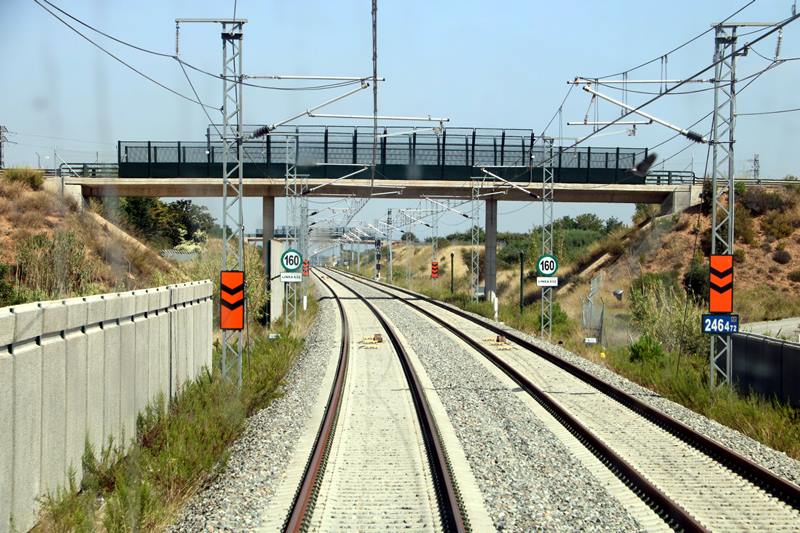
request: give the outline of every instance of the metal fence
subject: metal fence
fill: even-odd
[[[376,164],[387,165],[414,165],[516,167],[524,168],[542,161],[547,157],[531,130],[509,130],[446,128],[439,133],[413,133],[408,135],[390,136],[406,128],[382,128],[382,137],[378,140]],[[260,164],[285,164],[285,138],[281,133],[294,135],[288,140],[295,143],[297,150],[297,162],[300,166],[319,163],[368,165],[372,163],[372,132],[371,128],[303,126],[276,130],[272,135],[244,142],[244,162]],[[209,135],[205,142],[119,141],[119,163],[221,163],[224,157],[222,142],[215,140]],[[614,148],[578,147],[567,151],[556,148],[552,155],[554,166],[561,168],[590,168],[627,170],[647,155],[647,148]]]
[[[800,407],[800,344],[750,333],[738,333],[733,335],[732,365],[733,371],[733,379],[739,389],[744,392],[752,392],[767,397],[775,397],[796,407]]]

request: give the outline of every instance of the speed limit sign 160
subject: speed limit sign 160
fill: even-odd
[[[540,256],[537,262],[536,266],[538,275],[543,276],[553,276],[556,272],[558,268],[558,263],[557,258],[553,255],[549,254],[545,254]]]
[[[293,249],[287,249],[281,256],[280,260],[282,268],[286,271],[291,272],[299,270],[301,266],[302,262],[302,256],[297,250]]]

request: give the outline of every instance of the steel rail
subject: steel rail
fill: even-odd
[[[284,524],[284,531],[293,533],[305,530],[312,506],[324,467],[325,461],[332,442],[333,432],[338,414],[344,388],[344,382],[349,360],[349,349],[350,345],[348,320],[342,303],[331,287],[320,278],[320,280],[333,296],[338,306],[342,327],[342,336],[339,354],[339,359],[333,386],[330,393],[324,416],[307,465],[290,511]]]
[[[644,402],[556,355],[537,346],[511,331],[499,327],[486,320],[479,319],[462,310],[406,289],[371,280],[370,281],[425,301],[481,326],[497,334],[502,335],[524,348],[538,355],[607,395],[625,406],[731,470],[793,508],[800,510],[800,487],[758,464]]]
[[[453,480],[447,455],[440,438],[435,419],[424,392],[422,385],[405,348],[400,341],[394,329],[372,303],[358,292],[336,280],[342,287],[363,302],[374,315],[386,333],[399,359],[408,383],[420,426],[436,488],[444,530],[450,532],[467,532],[467,527],[461,501]]]
[[[433,477],[444,531],[460,533],[468,531],[459,495],[454,483],[446,452],[440,440],[434,417],[423,391],[422,386],[405,349],[386,320],[368,300],[345,285],[337,282],[346,290],[362,301],[375,316],[385,331],[398,357],[409,385],[409,390],[414,404]],[[314,274],[333,296],[339,309],[343,330],[339,364],[323,422],[301,483],[283,530],[292,533],[307,529],[314,501],[324,470],[324,462],[331,445],[348,362],[349,346],[349,326],[341,299],[327,282],[314,271]]]

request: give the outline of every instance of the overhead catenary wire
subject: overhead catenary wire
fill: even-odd
[[[151,77],[111,52],[87,36],[79,30],[54,13],[46,6],[41,2],[46,0],[32,0],[39,6],[94,46],[131,70],[140,76],[175,95],[186,100],[201,106],[206,105],[197,100],[193,99],[173,89]]]
[[[754,112],[736,113],[736,117],[745,116],[749,116],[768,115],[788,113],[800,111],[800,107],[796,108],[793,108],[777,110]]]
[[[772,64],[748,77],[749,81],[737,90],[737,94],[740,94],[756,81],[761,75],[774,68],[780,65],[781,61],[774,61]],[[695,144],[697,144],[692,141],[676,153],[662,160],[661,164],[665,163],[686,150]],[[656,145],[648,149],[651,151],[681,135],[678,133]],[[713,114],[713,110],[707,114],[688,127],[693,127],[709,117]],[[726,106],[727,100],[721,104]],[[712,135],[710,130],[709,130],[708,136]]]
[[[597,80],[629,74],[631,72],[661,60],[664,57],[672,54],[694,42],[714,30],[714,28],[710,27],[681,44],[668,51],[638,65],[616,73],[603,76],[598,76],[586,77],[589,79],[593,79]],[[757,1],[755,0],[751,0],[743,6],[726,17],[722,22],[726,22]]]
[[[218,79],[224,79],[222,75],[213,73],[180,59],[177,54],[164,53],[137,45],[114,36],[76,17],[48,0],[33,0],[54,17],[99,48],[110,55],[112,54],[92,41],[41,3],[43,2],[77,23],[104,37],[122,45],[150,55],[171,59],[189,68],[205,75]],[[284,91],[303,91],[332,89],[359,83],[363,80],[348,80],[332,83],[316,85],[291,87],[269,86],[240,80],[241,85],[269,90]],[[119,62],[121,60],[115,57]]]
[[[688,80],[697,78],[721,62],[730,59],[733,55],[741,53],[745,48],[760,41],[799,18],[800,14],[795,14],[774,25],[767,32],[760,36],[751,43],[746,44],[740,47],[728,54],[715,60],[710,64],[676,84],[663,93],[654,96],[638,106],[630,110],[626,110],[617,118],[611,121],[574,143],[564,149],[564,151],[571,150],[600,132],[610,127],[631,114],[642,109],[687,83]],[[552,160],[557,156],[552,156],[544,161],[537,164],[538,167]]]

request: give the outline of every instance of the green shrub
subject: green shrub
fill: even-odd
[[[775,239],[781,239],[790,236],[794,230],[793,222],[791,216],[785,213],[778,211],[767,214],[762,223],[762,227],[766,235]]]
[[[635,211],[633,216],[633,220],[635,224],[640,224],[646,221],[655,217],[658,213],[657,206],[641,203],[636,203],[635,206]]]
[[[701,211],[703,215],[707,215],[711,214],[713,203],[712,184],[710,179],[704,179],[702,190],[700,195],[701,203]]]
[[[792,257],[788,251],[784,249],[780,249],[775,251],[772,257],[774,261],[780,264],[787,264],[791,261]]]
[[[642,333],[654,338],[666,351],[696,354],[706,351],[707,342],[700,330],[700,323],[702,311],[697,299],[691,296],[687,292],[655,278],[644,281],[640,289],[631,291],[630,301],[631,323]]]
[[[737,181],[734,183],[734,187],[735,197],[740,197],[745,195],[747,190],[747,185],[745,182],[741,181]]]
[[[733,254],[734,259],[734,263],[741,264],[745,262],[746,255],[743,249],[736,249]]]
[[[800,269],[790,272],[787,277],[791,281],[796,282],[800,282]]]
[[[776,192],[767,191],[764,187],[749,187],[740,198],[740,204],[750,211],[750,213],[757,216],[773,210],[783,211],[787,208],[792,206],[793,201]]]
[[[44,182],[43,171],[27,167],[18,167],[14,168],[7,168],[4,172],[5,179],[11,182],[20,182],[25,184],[33,190],[40,190]]]
[[[737,239],[746,244],[753,244],[755,241],[755,236],[752,216],[750,215],[749,211],[742,209],[736,209],[734,215],[734,228]]]
[[[639,338],[636,342],[630,345],[629,350],[629,360],[632,362],[656,361],[664,358],[664,352],[658,341],[646,333]]]
[[[707,300],[709,292],[709,269],[708,265],[694,259],[683,278],[683,285],[686,292],[695,299]]]
[[[633,280],[631,286],[631,291],[642,293],[647,288],[657,285],[664,287],[671,290],[676,290],[679,288],[677,271],[664,271],[662,272],[651,272],[645,273]]]

